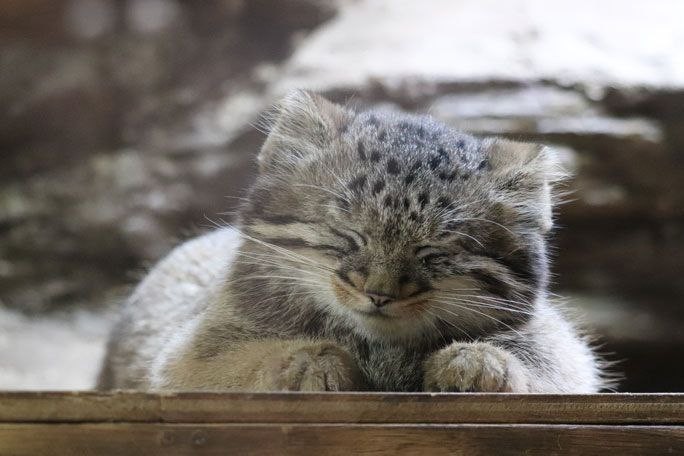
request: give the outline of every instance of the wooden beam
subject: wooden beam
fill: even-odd
[[[435,425],[265,424],[198,424],[93,423],[64,425],[50,424],[0,424],[0,454],[17,456],[52,455],[68,456],[107,455],[257,455],[348,455],[352,454],[379,455],[508,455],[538,455],[561,454],[603,455],[684,454],[684,428],[680,426],[594,426],[554,425]]]
[[[108,393],[86,392],[66,393],[62,392],[16,393],[0,393],[0,422],[11,423],[30,422],[59,423],[77,422],[84,423],[114,422],[181,423],[304,423],[461,424],[465,423],[518,424],[648,424],[653,425],[684,424],[684,395],[676,394],[527,395],[491,394],[313,393],[173,393],[155,394],[135,392],[118,392]]]

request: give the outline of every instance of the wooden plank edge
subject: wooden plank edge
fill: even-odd
[[[16,393],[0,393],[0,422],[138,422],[161,423],[198,423],[207,422],[240,423],[276,422],[289,423],[428,423],[438,424],[477,423],[580,424],[656,424],[669,425],[684,424],[684,394],[653,395],[649,394],[555,395],[467,394],[340,393],[161,393],[123,392],[103,393],[91,392],[69,393],[48,392],[34,393]]]
[[[358,454],[415,454],[419,455],[464,454],[601,454],[639,455],[644,454],[684,454],[684,426],[602,426],[550,425],[417,425],[348,425],[313,424],[305,425],[263,424],[210,424],[190,425],[163,423],[152,424],[92,423],[87,424],[0,424],[0,454],[25,455],[58,455],[123,454],[128,455],[235,454],[246,455],[255,454],[338,455]]]

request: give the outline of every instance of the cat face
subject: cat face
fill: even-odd
[[[444,332],[472,336],[493,326],[512,326],[526,320],[538,293],[546,287],[547,266],[544,235],[552,223],[549,187],[551,164],[548,152],[538,146],[497,139],[480,139],[454,131],[432,119],[395,112],[373,112],[356,114],[307,92],[295,92],[283,101],[260,156],[260,175],[242,211],[243,229],[253,247],[272,260],[277,253],[283,260],[264,267],[288,271],[300,280],[286,284],[309,292],[306,299],[330,316],[346,319],[352,328],[372,337],[383,339],[444,336]]]

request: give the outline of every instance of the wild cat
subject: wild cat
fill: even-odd
[[[593,393],[605,387],[601,364],[587,343],[548,297],[547,234],[552,226],[552,187],[559,174],[552,153],[544,147],[496,138],[481,139],[455,131],[429,117],[386,111],[355,112],[306,91],[295,91],[281,101],[260,154],[258,176],[240,210],[238,228],[224,228],[182,244],[156,266],[132,294],[112,334],[98,386],[103,389],[120,388],[194,390],[308,390],[459,391],[561,393]]]

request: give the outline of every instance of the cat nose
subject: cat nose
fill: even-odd
[[[393,299],[393,297],[381,294],[375,293],[366,293],[367,295],[370,299],[373,304],[378,308],[380,308],[390,303]]]

